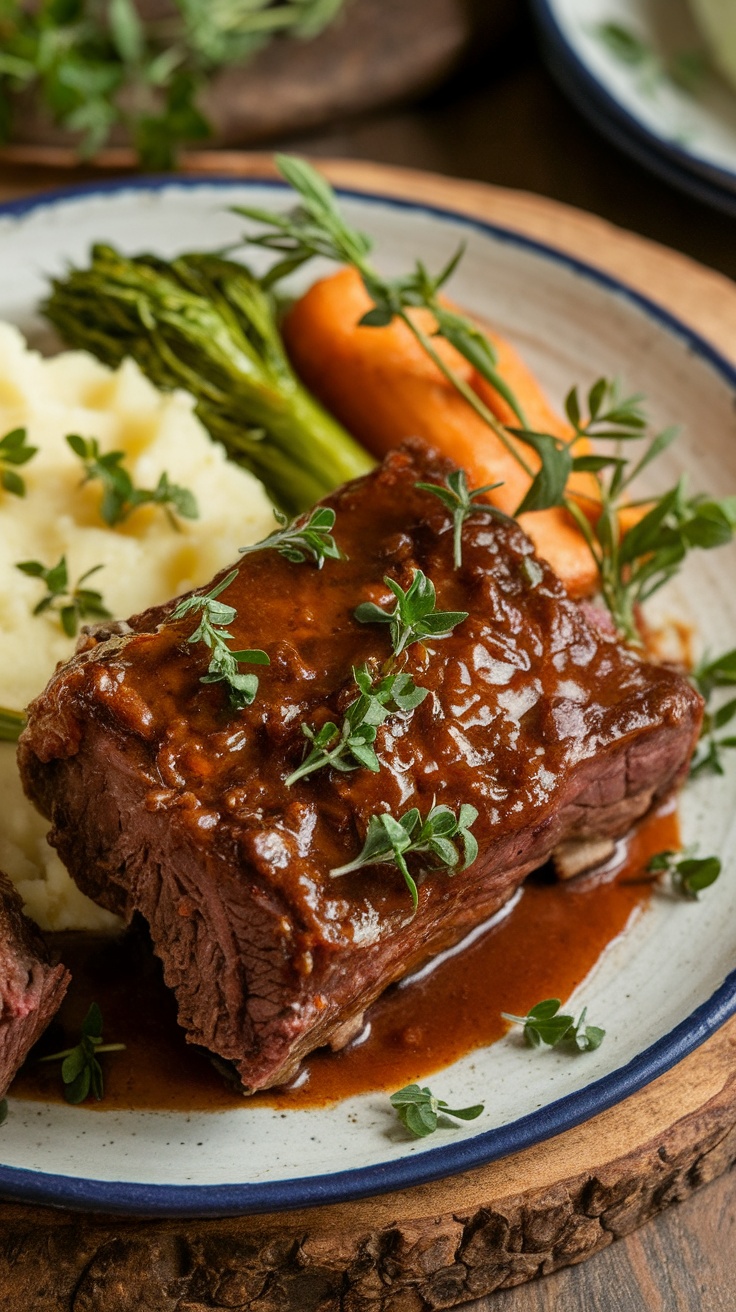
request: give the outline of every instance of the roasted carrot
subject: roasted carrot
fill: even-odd
[[[310,389],[373,454],[380,457],[408,436],[417,436],[467,470],[471,486],[500,481],[503,485],[491,494],[493,502],[509,514],[519,505],[529,484],[529,477],[495,434],[432,362],[404,323],[396,321],[384,328],[359,327],[359,320],[372,305],[358,274],[350,268],[316,282],[288,313],[283,326],[287,348],[298,373]],[[594,562],[575,523],[563,508],[523,514],[520,521],[544,558],[548,560],[574,596],[586,595],[594,590],[597,576]],[[566,436],[569,430],[551,410],[536,380],[509,343],[494,336],[499,370],[518,396],[530,426]],[[434,337],[433,344],[440,357],[472,387],[503,422],[514,422],[507,404],[445,339]],[[571,490],[585,497],[584,506],[595,493],[595,483],[586,475],[573,476]],[[416,320],[426,333],[432,333],[435,324],[429,311],[416,310]],[[535,469],[539,462],[533,450],[518,443],[528,464]]]

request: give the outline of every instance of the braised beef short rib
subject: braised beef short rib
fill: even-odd
[[[66,992],[70,977],[63,965],[51,966],[43,939],[37,927],[23,914],[21,897],[8,879],[0,872],[0,1097],[4,1096],[14,1076],[30,1050],[59,1008]]]
[[[452,517],[436,497],[415,487],[416,481],[441,481],[452,467],[410,447],[395,452],[373,474],[343,487],[325,502],[336,510],[335,537],[348,559],[326,561],[323,569],[291,562],[272,549],[244,556],[222,600],[238,609],[231,627],[233,649],[264,648],[271,657],[252,707],[233,712],[223,685],[201,683],[210,659],[205,646],[187,643],[198,617],[169,620],[174,604],[132,619],[128,632],[101,634],[58,671],[31,709],[19,752],[25,788],[53,825],[52,840],[83,892],[129,920],[138,911],[146,920],[189,1039],[234,1064],[247,1091],[290,1079],[310,1049],[350,1038],[368,1005],[390,984],[458,940],[502,905],[525,877],[565,843],[618,837],[683,781],[701,722],[702,701],[678,672],[644,661],[584,615],[514,522],[474,513],[463,526],[462,567],[453,568]],[[408,647],[404,666],[430,694],[413,713],[395,715],[377,733],[380,772],[324,770],[285,786],[308,747],[300,726],[340,720],[354,693],[351,668],[365,662],[377,671],[392,653],[388,625],[357,623],[354,610],[364,600],[391,605],[384,574],[408,588],[417,567],[434,580],[438,609],[470,612],[450,637]],[[360,852],[370,816],[386,809],[397,817],[415,804],[424,813],[435,803],[476,806],[480,856],[469,869],[452,874],[416,861],[412,868],[420,884],[416,916],[399,870],[387,863],[333,879],[329,872]]]

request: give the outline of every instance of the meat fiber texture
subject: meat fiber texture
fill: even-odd
[[[649,664],[585,616],[513,521],[475,512],[463,525],[461,568],[453,567],[452,517],[436,497],[415,487],[418,481],[441,482],[452,466],[410,446],[392,453],[377,471],[338,490],[325,502],[336,510],[335,536],[347,559],[326,561],[323,568],[291,562],[272,549],[244,556],[222,600],[238,609],[230,628],[232,649],[263,648],[271,656],[252,707],[234,712],[223,685],[202,683],[210,652],[188,641],[198,618],[168,619],[174,605],[133,618],[127,631],[90,638],[31,706],[18,757],[27,793],[52,823],[52,841],[83,891],[129,921],[137,911],[145,918],[189,1040],[234,1064],[247,1091],[288,1081],[312,1048],[343,1043],[356,1029],[366,1008],[384,989],[489,917],[562,842],[617,837],[683,781],[700,726],[703,701],[674,669]],[[340,721],[355,692],[351,669],[365,662],[377,672],[392,654],[388,625],[358,623],[353,612],[363,600],[391,606],[385,574],[407,587],[419,567],[436,583],[438,609],[469,612],[449,637],[409,646],[400,663],[429,694],[415,712],[393,715],[377,732],[380,772],[323,770],[288,787],[285,782],[308,750],[301,726]],[[435,803],[475,806],[479,858],[456,874],[409,857],[420,891],[416,915],[399,870],[387,863],[333,879],[330,872],[358,855],[371,815],[387,810],[397,817],[416,804],[423,814]]]
[[[15,1074],[23,1063],[29,1051],[60,1007],[68,986],[70,977],[63,965],[51,966],[41,934],[33,923],[23,914],[21,898],[9,880],[0,873],[0,1097],[4,1096]]]

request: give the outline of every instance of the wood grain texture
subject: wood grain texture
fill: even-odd
[[[283,1214],[206,1221],[140,1220],[80,1216],[73,1213],[8,1204],[0,1207],[0,1306],[32,1312],[126,1312],[134,1307],[164,1312],[198,1312],[221,1308],[246,1308],[254,1312],[419,1312],[452,1307],[583,1260],[733,1166],[736,1159],[736,1019],[678,1066],[632,1098],[573,1131],[502,1162],[436,1184],[344,1205]]]
[[[329,27],[312,40],[276,39],[245,65],[224,68],[211,77],[202,99],[202,107],[213,128],[210,146],[254,144],[279,134],[315,128],[339,118],[415,97],[441,82],[459,65],[472,45],[493,43],[509,28],[515,10],[513,0],[385,0],[346,0],[345,9]],[[78,159],[73,136],[58,127],[39,109],[36,94],[24,93],[18,96],[13,122],[14,149],[9,157],[55,165],[73,165]],[[99,153],[97,162],[110,168],[135,164],[135,155],[124,143],[124,137],[116,128],[111,146]]]
[[[93,1218],[9,1204],[0,1209],[0,1305],[36,1312],[120,1312],[135,1308],[161,1312],[197,1312],[224,1307],[266,1312],[412,1312],[453,1307],[581,1261],[730,1168],[736,1160],[736,1019],[677,1067],[632,1098],[573,1131],[504,1161],[454,1179],[350,1205],[275,1216],[191,1222]],[[736,288],[723,276],[600,220],[538,197],[373,165],[331,161],[325,166],[333,180],[368,190],[408,195],[517,228],[561,248],[590,258],[666,305],[736,358]],[[226,160],[236,172],[267,174],[271,166],[263,156],[238,155]],[[573,1302],[541,1302],[528,1307],[573,1309]],[[599,1304],[578,1304],[590,1312]]]

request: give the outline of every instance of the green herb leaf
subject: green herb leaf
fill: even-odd
[[[691,900],[697,900],[699,893],[710,886],[719,878],[722,869],[720,859],[714,856],[702,858],[679,854],[671,850],[667,850],[654,855],[647,864],[647,871],[659,875],[669,875],[674,891],[682,896]]]
[[[326,559],[345,560],[345,556],[338,546],[332,533],[336,519],[335,511],[327,507],[317,507],[308,514],[290,522],[282,512],[274,510],[275,517],[282,527],[260,542],[238,549],[242,555],[272,549],[293,563],[303,563],[310,560],[318,569],[322,568]]]
[[[451,1109],[445,1101],[435,1097],[427,1087],[421,1087],[416,1084],[410,1084],[390,1096],[390,1102],[402,1124],[415,1138],[424,1137],[436,1131],[439,1125],[443,1124],[443,1118],[451,1117],[468,1121],[476,1119],[484,1111],[484,1103],[461,1109]],[[452,1124],[445,1119],[447,1125]]]
[[[0,483],[5,491],[19,497],[25,497],[26,487],[23,478],[16,472],[16,468],[29,462],[37,452],[38,448],[30,446],[27,441],[27,430],[23,428],[17,428],[7,433],[0,441]]]
[[[487,484],[469,491],[465,470],[459,469],[448,474],[443,484],[418,482],[414,485],[419,489],[429,492],[439,499],[451,513],[453,521],[453,556],[455,568],[460,568],[462,564],[462,528],[465,520],[475,513],[483,514],[503,519],[509,519],[499,509],[481,499],[489,492],[501,486],[501,483]]]
[[[564,1044],[579,1052],[596,1050],[601,1044],[607,1031],[599,1027],[586,1024],[587,1008],[583,1009],[577,1020],[571,1015],[560,1013],[560,999],[547,999],[533,1006],[525,1017],[502,1012],[503,1018],[514,1024],[522,1025],[524,1038],[530,1047],[550,1046],[555,1047]]]
[[[120,450],[102,454],[97,438],[86,439],[76,434],[71,434],[65,439],[71,450],[83,462],[84,474],[83,483],[99,480],[103,491],[100,507],[100,514],[105,523],[113,527],[127,519],[134,510],[145,503],[161,506],[175,530],[178,526],[175,515],[190,519],[198,519],[199,511],[196,499],[190,490],[170,482],[167,472],[162,473],[156,487],[150,490],[135,488],[129,473],[121,466],[126,454]]]
[[[10,709],[0,707],[0,741],[12,742],[17,741],[26,723],[26,717],[24,713]]]
[[[200,682],[206,684],[225,682],[230,704],[235,709],[243,709],[255,700],[259,683],[257,675],[240,673],[240,664],[269,665],[271,660],[265,651],[258,649],[234,651],[227,645],[227,640],[233,637],[226,627],[236,618],[237,612],[235,608],[217,600],[238,576],[235,568],[206,594],[195,594],[185,599],[172,611],[170,619],[175,622],[189,614],[200,612],[200,625],[186,638],[189,644],[201,642],[212,652],[207,672],[200,677]]]
[[[412,854],[429,854],[437,859],[429,868],[445,868],[449,874],[468,868],[478,856],[478,844],[470,829],[479,815],[477,810],[469,804],[463,804],[456,816],[448,806],[434,805],[423,821],[418,808],[412,808],[397,820],[388,813],[375,814],[370,818],[362,850],[354,860],[330,871],[331,877],[338,877],[370,865],[395,863],[402,874],[410,894],[414,911],[418,904],[417,884],[406,863],[406,856]],[[456,845],[462,843],[463,857]]]
[[[86,1100],[90,1093],[98,1102],[102,1099],[104,1091],[103,1073],[97,1054],[123,1051],[126,1045],[119,1043],[102,1043],[103,1020],[99,1006],[93,1001],[82,1024],[80,1042],[75,1047],[45,1056],[39,1059],[45,1063],[61,1061],[61,1074],[65,1089],[65,1098],[69,1103],[78,1104]]]
[[[384,582],[397,599],[393,611],[388,611],[373,603],[363,603],[355,609],[355,618],[362,623],[389,623],[394,654],[398,656],[411,644],[430,638],[441,638],[449,636],[453,629],[468,618],[468,612],[444,612],[436,610],[436,594],[433,582],[419,569],[414,571],[411,585],[406,591],[395,581],[384,575]]]
[[[28,576],[39,580],[46,585],[47,592],[36,605],[33,614],[39,615],[51,610],[58,615],[63,630],[70,639],[76,636],[81,622],[88,619],[98,620],[112,617],[111,612],[104,606],[101,592],[81,586],[104,566],[98,565],[93,567],[80,576],[75,586],[70,589],[66,557],[62,556],[55,566],[45,567],[40,561],[26,561],[17,563],[16,568]]]
[[[304,735],[312,745],[303,762],[285,781],[287,787],[314,772],[329,766],[341,772],[348,772],[363,767],[377,773],[381,765],[373,747],[377,734],[377,729],[389,716],[413,711],[428,694],[428,690],[415,685],[410,675],[406,672],[386,673],[374,684],[368,665],[352,669],[358,695],[348,706],[341,727],[330,721],[315,729],[304,722],[301,727]]]

